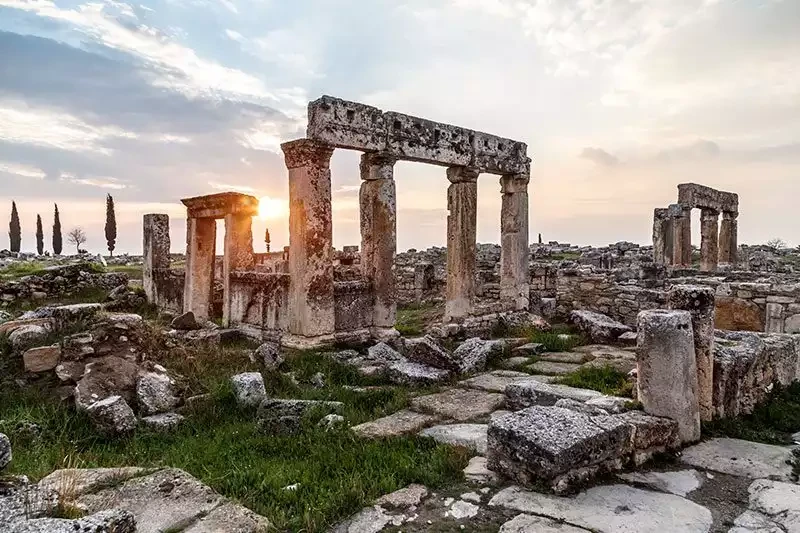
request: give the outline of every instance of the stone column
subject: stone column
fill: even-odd
[[[143,286],[148,302],[155,305],[159,304],[155,277],[153,273],[157,270],[168,270],[170,266],[170,235],[169,216],[165,214],[146,214],[143,218]]]
[[[656,208],[654,211],[653,236],[653,255],[654,263],[661,265],[667,265],[672,263],[672,226],[668,208]]]
[[[372,326],[378,328],[393,328],[396,320],[396,304],[394,262],[396,251],[396,190],[393,175],[393,169],[396,159],[384,153],[367,153],[362,155],[360,169],[362,182],[359,195],[360,209],[361,253],[361,264],[363,276],[371,282],[373,294]]]
[[[255,264],[253,248],[252,217],[248,215],[228,214],[225,219],[225,232],[223,266],[223,282],[224,286],[223,305],[223,326],[228,327],[231,323],[231,305],[232,299],[230,275],[234,270],[240,270],[253,269]]]
[[[717,270],[718,258],[718,235],[719,231],[718,222],[719,213],[716,210],[704,208],[701,211],[701,257],[700,270],[706,272],[714,272]]]
[[[520,310],[528,310],[530,306],[529,261],[529,250],[528,185],[530,178],[528,174],[503,175],[500,180],[502,196],[501,219],[501,239],[500,294],[501,300],[509,309]]]
[[[448,189],[447,246],[447,282],[444,321],[448,322],[465,317],[470,313],[475,289],[476,258],[477,206],[477,179],[479,171],[463,167],[449,167],[446,174],[451,184]]]
[[[738,244],[738,225],[737,221],[738,213],[734,212],[724,211],[722,214],[722,219],[719,231],[719,263],[724,264],[736,264],[737,260]]]
[[[691,242],[691,209],[687,207],[675,204],[670,207],[670,214],[672,215],[673,237],[673,265],[687,267],[691,266],[691,255],[692,251]]]
[[[713,362],[715,315],[715,292],[713,288],[707,286],[675,285],[668,291],[668,304],[671,309],[691,312],[694,345],[698,384],[698,398],[701,421],[708,421],[712,419],[714,413],[713,398]]]
[[[286,163],[289,170],[290,234],[289,272],[290,276],[289,299],[289,330],[291,334],[303,337],[332,336],[335,331],[332,238],[331,177],[329,164],[333,151],[333,147],[308,139],[302,139],[282,144]]]
[[[678,423],[680,441],[684,444],[699,441],[701,434],[699,404],[697,396],[698,383],[691,315],[688,311],[666,310],[657,309],[639,312],[637,320],[638,330],[637,344],[638,388],[638,398],[647,414],[671,418]]]
[[[204,321],[210,319],[210,311],[213,295],[215,254],[216,246],[216,220],[212,218],[188,218],[187,223],[187,248],[186,269],[184,293],[184,312],[192,311],[199,321]]]

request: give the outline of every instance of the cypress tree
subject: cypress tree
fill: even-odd
[[[37,252],[40,256],[44,254],[44,237],[41,216],[37,214],[36,229],[36,234]]]
[[[12,202],[12,207],[11,218],[9,228],[10,248],[11,252],[20,252],[21,248],[21,228],[19,216],[15,202]]]
[[[60,218],[57,204],[55,204],[53,231],[52,243],[53,241],[53,251],[54,255],[61,255],[63,247]]]
[[[108,193],[106,204],[106,211],[105,234],[110,255],[113,256],[117,234],[117,229],[115,215],[114,201],[112,196]]]

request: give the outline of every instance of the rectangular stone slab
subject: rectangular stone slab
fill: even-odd
[[[504,405],[505,399],[502,394],[492,393],[477,390],[461,389],[451,389],[444,392],[430,395],[422,396],[412,399],[412,407],[419,411],[432,413],[443,418],[448,418],[462,422],[486,417],[491,413]]]

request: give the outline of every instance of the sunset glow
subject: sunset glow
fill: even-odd
[[[268,196],[262,196],[259,201],[259,219],[263,220],[274,219],[280,219],[288,216],[288,202],[282,199],[272,198]]]

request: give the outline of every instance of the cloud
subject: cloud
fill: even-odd
[[[111,177],[92,177],[86,176],[80,177],[70,173],[62,173],[61,179],[73,184],[115,190],[122,190],[128,188],[128,184],[121,180]]]
[[[586,147],[581,152],[580,156],[593,162],[598,165],[609,167],[618,165],[620,161],[617,157],[600,148]]]
[[[6,173],[25,178],[36,179],[42,179],[46,177],[46,173],[40,169],[32,166],[15,163],[12,162],[0,161],[0,172]]]

